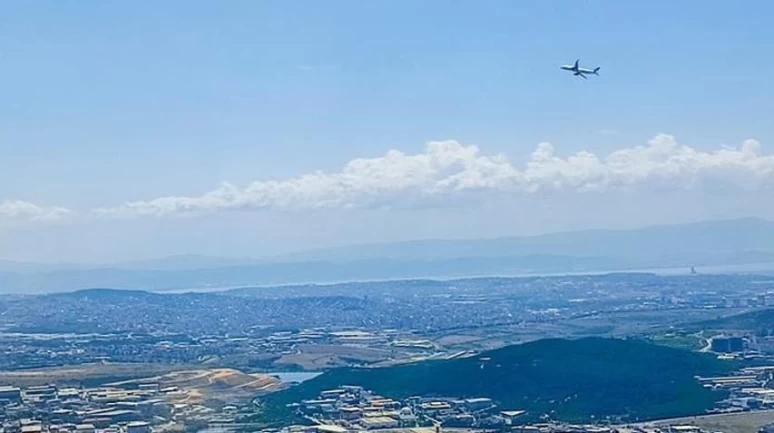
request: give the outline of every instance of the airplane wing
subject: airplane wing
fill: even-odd
[[[578,70],[579,66],[579,60],[578,58],[574,64],[574,69],[577,70]]]
[[[588,79],[585,74],[579,72],[574,75],[579,76],[585,79]]]

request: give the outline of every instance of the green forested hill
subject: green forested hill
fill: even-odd
[[[503,409],[527,409],[533,418],[548,412],[556,419],[574,421],[615,417],[640,420],[702,413],[725,395],[702,388],[694,376],[725,374],[735,367],[710,355],[651,344],[638,340],[586,338],[578,340],[547,339],[486,352],[477,357],[444,361],[434,361],[379,369],[345,369],[333,370],[295,387],[267,396],[264,400],[264,414],[271,420],[288,421],[293,417],[285,404],[316,397],[321,390],[347,385],[360,385],[389,397],[402,398],[414,395],[466,397],[486,396],[495,399]]]

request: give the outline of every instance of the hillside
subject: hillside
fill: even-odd
[[[279,388],[281,384],[278,379],[268,375],[258,374],[247,374],[234,369],[220,368],[218,369],[199,369],[179,371],[175,371],[158,376],[130,380],[108,384],[105,386],[118,386],[122,387],[152,383],[158,383],[162,388],[171,387],[178,388],[179,392],[167,394],[167,398],[175,404],[191,403],[202,404],[206,402],[217,402],[223,404],[241,400],[248,400],[256,395],[261,395]]]
[[[695,379],[695,375],[726,374],[733,366],[709,355],[649,344],[642,341],[595,338],[576,340],[547,339],[486,352],[477,357],[444,361],[427,362],[380,369],[342,369],[331,371],[301,385],[264,397],[264,412],[269,419],[279,422],[293,418],[286,404],[317,396],[321,390],[347,385],[361,385],[380,394],[395,398],[405,398],[413,395],[467,397],[487,396],[498,401],[503,408],[528,410],[532,418],[548,412],[557,420],[582,421],[592,418],[621,417],[631,420],[642,420],[702,413],[725,395],[704,389]]]

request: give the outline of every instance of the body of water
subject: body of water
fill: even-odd
[[[322,374],[321,372],[274,372],[266,374],[279,378],[283,382],[303,382],[309,380]]]

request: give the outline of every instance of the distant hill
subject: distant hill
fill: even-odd
[[[294,417],[286,404],[316,397],[320,391],[344,385],[360,385],[391,398],[405,398],[413,395],[459,397],[491,397],[504,409],[525,409],[533,419],[548,412],[555,419],[577,422],[616,416],[631,421],[700,414],[711,408],[725,394],[704,389],[693,376],[725,374],[734,366],[710,355],[650,344],[637,340],[623,340],[595,338],[577,340],[547,339],[483,353],[479,356],[445,361],[435,361],[385,368],[334,370],[296,386],[262,398],[265,416],[279,423],[289,421]]]
[[[767,335],[774,332],[774,308],[769,308],[758,310],[724,317],[709,321],[705,321],[694,324],[691,328],[701,329],[750,331]]]
[[[684,259],[723,256],[726,260],[732,255],[752,255],[753,260],[774,260],[774,222],[756,218],[739,219],[656,226],[624,230],[592,230],[554,233],[534,236],[465,240],[421,240],[404,242],[356,245],[316,250],[281,256],[274,259],[293,262],[314,260],[343,261],[385,258],[408,260],[439,260],[463,257],[509,257],[529,255],[547,255],[585,257],[616,257],[632,262],[662,263],[663,258]]]
[[[418,278],[451,278],[481,276],[613,271],[667,267],[701,267],[771,263],[774,270],[774,223],[764,220],[746,219],[651,227],[628,230],[598,230],[552,234],[537,236],[474,240],[432,240],[340,247],[264,259],[210,257],[191,255],[96,266],[70,264],[54,265],[0,262],[0,293],[18,293],[68,291],[92,287],[103,287],[153,290],[225,288],[243,286]]]
[[[90,300],[98,302],[105,301],[109,302],[113,301],[128,302],[139,299],[144,300],[160,300],[162,295],[156,293],[140,290],[121,290],[106,288],[94,288],[92,289],[84,289],[71,292],[67,292],[57,293],[50,295],[52,299],[62,299],[83,301]]]
[[[126,289],[139,289],[159,291],[181,289],[212,289],[259,285],[300,284],[317,282],[324,283],[348,281],[417,278],[443,278],[500,275],[518,275],[534,273],[588,272],[597,270],[626,269],[628,265],[612,259],[580,257],[546,256],[527,256],[504,258],[467,258],[433,261],[376,259],[347,262],[331,262],[265,263],[248,266],[235,266],[182,270],[150,270],[107,268],[80,270],[69,270],[28,273],[0,272],[0,293],[33,293],[70,291],[93,287],[106,287]]]

